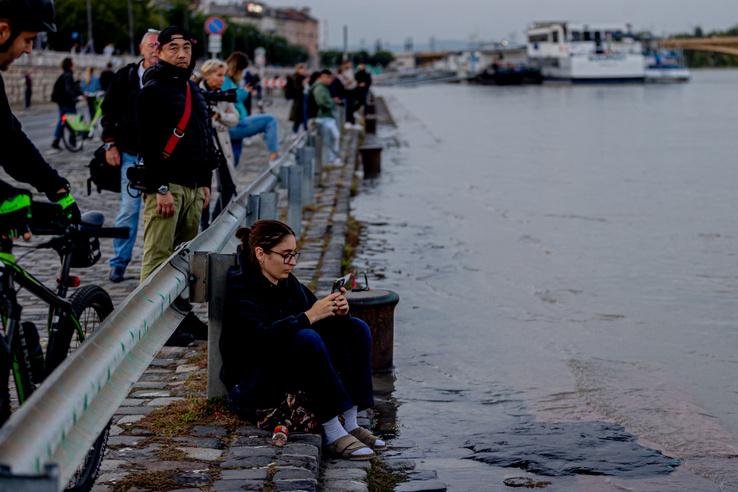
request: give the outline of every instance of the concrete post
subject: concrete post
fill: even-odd
[[[320,129],[319,124],[315,135],[315,139],[314,154],[316,173],[322,175],[322,170],[324,162],[323,141],[322,135]]]

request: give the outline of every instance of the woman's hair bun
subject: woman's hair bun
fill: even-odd
[[[235,236],[244,243],[248,244],[249,235],[250,237],[251,229],[248,227],[242,227],[236,230]]]

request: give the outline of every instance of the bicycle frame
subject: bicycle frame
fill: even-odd
[[[11,363],[16,384],[18,389],[19,402],[22,404],[34,389],[27,377],[31,370],[28,352],[20,321],[22,306],[17,302],[15,284],[26,290],[50,306],[47,322],[49,341],[46,351],[46,359],[49,363],[49,354],[54,353],[54,347],[57,335],[66,320],[72,320],[79,335],[80,341],[84,341],[84,333],[69,301],[65,298],[68,290],[71,255],[63,255],[62,268],[56,291],[50,289],[17,264],[13,255],[7,252],[0,252],[0,261],[3,265],[3,274],[0,280],[0,307],[3,312],[3,321],[6,327],[5,335],[0,335],[0,349]],[[20,340],[20,354],[15,341],[17,336]]]

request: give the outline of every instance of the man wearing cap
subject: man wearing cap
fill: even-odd
[[[143,74],[144,85],[135,101],[139,135],[139,151],[149,178],[148,187],[156,191],[144,194],[144,248],[140,280],[144,281],[172,254],[176,246],[197,236],[202,210],[209,202],[212,172],[208,159],[211,143],[206,103],[196,83],[190,80],[194,65],[192,57],[192,35],[186,30],[177,26],[170,26],[159,33],[156,50],[159,61]]]
[[[121,194],[118,213],[115,223],[116,227],[129,227],[129,238],[114,238],[114,255],[109,262],[111,268],[109,278],[116,283],[124,280],[125,271],[132,258],[132,253],[137,234],[141,201],[140,197],[131,195],[127,190],[128,185],[127,170],[138,162],[139,145],[137,120],[135,109],[136,99],[143,85],[143,74],[147,68],[157,63],[156,44],[159,31],[150,29],[143,37],[139,49],[143,59],[135,63],[129,64],[118,71],[111,80],[102,105],[102,136],[106,153],[106,160],[109,165],[121,167]]]

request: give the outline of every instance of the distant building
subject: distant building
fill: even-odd
[[[310,55],[310,65],[317,66],[319,61],[319,22],[310,16],[310,10],[307,6],[300,9],[271,7],[263,3],[240,1],[228,1],[224,3],[211,1],[210,3],[202,2],[201,11],[207,15],[227,16],[233,22],[245,25],[252,25],[267,34],[284,37],[290,43],[305,48]]]

